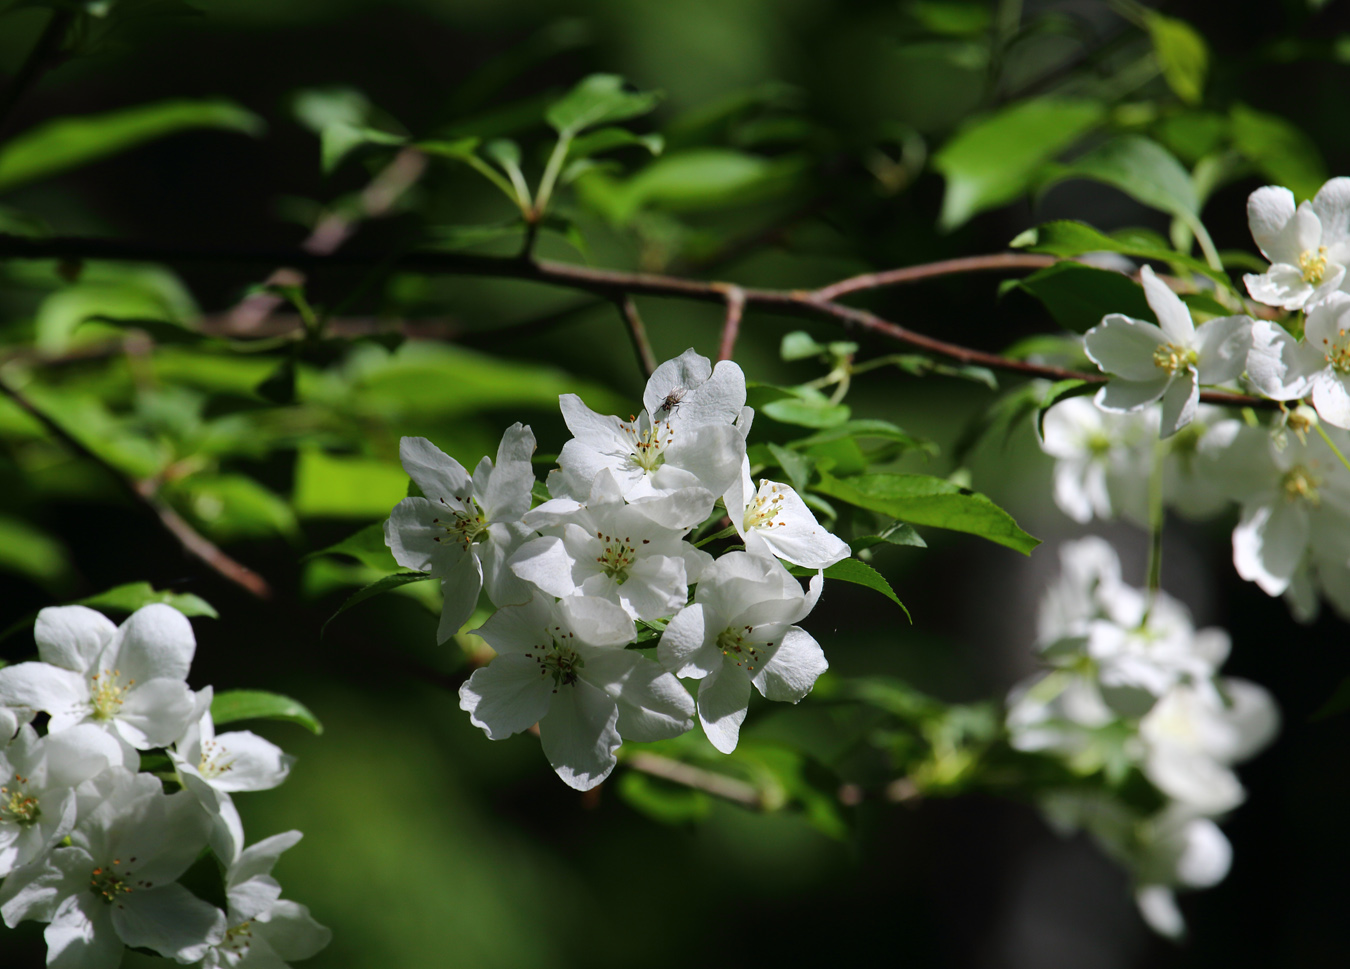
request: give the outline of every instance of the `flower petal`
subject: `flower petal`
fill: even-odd
[[[1235,379],[1244,371],[1252,340],[1251,335],[1253,320],[1245,315],[1237,315],[1209,320],[1197,328],[1195,347],[1197,351],[1199,382],[1206,385],[1221,384]]]
[[[750,679],[738,668],[725,664],[701,681],[698,696],[698,714],[706,736],[715,748],[727,755],[737,747],[740,728],[747,714],[751,690]]]
[[[622,741],[616,726],[619,712],[616,701],[604,691],[579,678],[569,686],[559,688],[548,713],[539,723],[541,743],[547,759],[563,781],[579,791],[591,790],[609,776],[616,763],[615,753]]]
[[[1264,186],[1250,194],[1247,204],[1249,227],[1254,240],[1262,252],[1271,263],[1296,261],[1300,251],[1287,251],[1280,245],[1286,225],[1295,217],[1296,205],[1293,193],[1287,188],[1276,186]]]
[[[1329,180],[1321,187],[1312,201],[1312,206],[1320,221],[1322,233],[1321,244],[1328,247],[1328,251],[1335,262],[1344,262],[1339,256],[1350,255],[1350,251],[1344,247],[1350,240],[1350,177],[1337,177]]]
[[[656,368],[648,379],[643,395],[643,403],[646,410],[656,419],[658,411],[668,410],[663,405],[672,394],[679,396],[669,411],[673,412],[684,407],[683,397],[689,396],[690,392],[704,384],[712,376],[713,368],[710,360],[690,348],[676,357],[665,361]],[[667,418],[670,414],[662,414],[661,419]]]
[[[81,673],[87,672],[94,664],[99,654],[117,631],[116,625],[99,611],[83,606],[50,607],[40,610],[34,628],[34,634],[40,659],[44,662]]]
[[[1095,404],[1103,410],[1114,413],[1126,413],[1140,410],[1157,401],[1163,396],[1172,382],[1171,377],[1163,376],[1147,383],[1123,379],[1112,379],[1098,391],[1094,398]]]
[[[491,472],[487,486],[479,491],[479,497],[489,521],[517,521],[530,509],[532,488],[536,481],[531,460],[537,443],[530,428],[517,422],[505,431],[498,449],[496,463]]]
[[[1132,381],[1151,382],[1164,375],[1154,360],[1155,351],[1168,342],[1162,330],[1153,324],[1117,314],[1112,314],[1085,333],[1085,350],[1090,359],[1103,371]]]
[[[476,670],[460,689],[460,707],[469,713],[471,722],[485,731],[490,739],[499,740],[528,729],[547,715],[554,697],[554,682],[537,658],[515,653],[498,655],[487,666]]]
[[[1304,279],[1300,268],[1286,263],[1274,263],[1264,275],[1244,274],[1244,281],[1252,298],[1264,304],[1291,310],[1302,309],[1314,294],[1315,288]]]
[[[280,957],[288,962],[304,960],[314,955],[328,945],[332,937],[332,931],[314,920],[305,906],[282,898],[269,911],[265,920],[255,925],[254,930]]]
[[[124,679],[142,683],[159,678],[185,680],[195,653],[196,643],[192,628],[186,616],[172,607],[161,604],[151,604],[137,610],[118,628],[117,633],[105,650],[102,661],[107,668],[119,670]]]
[[[594,650],[587,657],[582,676],[615,699],[619,707],[618,731],[626,740],[649,742],[678,736],[692,728],[695,708],[694,699],[675,677],[650,660],[627,650]]]
[[[469,554],[463,557],[453,570],[442,577],[441,586],[443,595],[442,610],[437,636],[438,643],[444,643],[458,632],[470,618],[476,608],[483,585],[483,575],[481,565],[475,555]]]
[[[1248,353],[1246,367],[1249,379],[1259,392],[1267,397],[1278,400],[1300,399],[1310,391],[1311,377],[1325,366],[1322,356],[1313,346],[1298,341],[1282,327],[1269,321],[1256,321],[1251,330],[1252,345]],[[1318,312],[1315,308],[1309,319]]]
[[[1169,343],[1181,346],[1191,346],[1194,340],[1195,328],[1189,309],[1176,293],[1164,282],[1157,278],[1150,266],[1145,265],[1141,271],[1140,277],[1147,301],[1157,317],[1163,334]]]
[[[89,712],[89,682],[85,675],[41,662],[25,662],[0,669],[0,705],[44,711],[52,716],[49,730],[60,730],[83,721]]]
[[[190,963],[202,958],[209,947],[223,938],[227,926],[224,913],[198,898],[181,885],[174,883],[147,889],[140,888],[128,894],[120,904],[111,907],[112,921],[117,933],[128,946],[149,948],[168,958],[184,963]]]
[[[1347,386],[1348,375],[1344,376],[1330,368],[1326,368],[1315,374],[1311,380],[1313,405],[1319,416],[1326,422],[1340,428],[1350,428],[1350,390]]]
[[[709,625],[708,606],[696,601],[679,612],[671,620],[660,638],[657,655],[662,666],[681,677],[702,678],[721,666],[721,654],[712,647]]]
[[[754,685],[769,700],[797,703],[809,693],[820,675],[828,669],[828,664],[819,645],[810,634],[794,626],[789,628],[770,659],[753,678]]]
[[[1276,596],[1285,591],[1302,559],[1308,543],[1309,525],[1307,514],[1297,504],[1276,500],[1275,504],[1244,506],[1240,522],[1233,531],[1233,551],[1236,570],[1243,579],[1253,581],[1269,595]]]
[[[443,506],[419,497],[410,497],[399,502],[392,510],[384,525],[385,542],[398,564],[406,568],[430,572],[437,575],[448,575],[468,553],[463,544],[450,535],[437,519],[441,518]]]
[[[112,924],[110,908],[88,891],[65,898],[43,935],[48,947],[47,958],[47,969],[115,969],[122,962],[124,947]]]
[[[1168,438],[1194,419],[1198,407],[1199,397],[1199,389],[1197,375],[1193,367],[1174,376],[1163,395],[1160,429],[1160,437]]]
[[[403,467],[422,492],[424,497],[434,502],[441,497],[463,498],[472,494],[472,483],[464,467],[425,438],[419,437],[403,437],[400,442],[400,457]]]
[[[260,876],[270,875],[281,855],[299,842],[303,836],[300,831],[292,830],[272,836],[246,848],[229,870],[228,881],[232,885]]]
[[[134,747],[141,750],[167,746],[182,736],[191,720],[194,708],[193,693],[182,680],[160,678],[138,683],[128,690],[114,720],[119,732]]]

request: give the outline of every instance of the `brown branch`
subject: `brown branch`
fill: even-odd
[[[164,528],[188,551],[225,578],[260,598],[268,598],[271,594],[270,586],[260,575],[231,558],[198,532],[157,495],[157,485],[152,481],[138,481],[127,477],[34,404],[27,396],[0,379],[0,391],[41,425],[70,452],[95,464],[104,470],[133,502],[151,512]]]
[[[762,810],[766,807],[762,794],[753,785],[727,775],[703,769],[663,756],[644,751],[637,751],[620,757],[621,763],[631,769],[719,797],[753,810]]]
[[[645,326],[630,295],[625,294],[615,302],[625,322],[642,370],[645,376],[650,377],[656,368],[657,362],[646,333]]]
[[[367,267],[381,264],[418,272],[515,279],[588,292],[615,302],[622,309],[637,295],[684,299],[725,304],[728,284],[647,273],[599,269],[568,263],[452,252],[408,252],[394,259],[341,250],[321,256],[305,252],[184,246],[180,247],[102,239],[72,238],[37,239],[0,234],[0,259],[76,260],[81,259],[255,265],[289,265],[304,269]],[[976,364],[996,370],[1055,380],[1081,379],[1093,384],[1107,381],[1107,376],[1016,360],[954,344],[911,331],[874,314],[821,297],[821,293],[855,292],[876,285],[895,285],[968,272],[1045,266],[1055,261],[1053,257],[1013,253],[999,253],[931,263],[862,276],[810,292],[740,287],[746,305],[791,316],[828,319],[964,363]],[[1261,408],[1277,406],[1264,398],[1208,391],[1200,396],[1205,402]]]
[[[997,253],[986,255],[965,257],[877,272],[867,273],[845,279],[816,290],[811,295],[814,300],[824,302],[832,301],[843,295],[864,290],[906,284],[942,275],[1012,269],[1043,268],[1059,261],[1055,256],[1017,253]]]
[[[724,287],[726,303],[726,315],[719,348],[718,360],[732,360],[736,341],[738,336],[746,298],[743,289],[734,285],[728,285]]]

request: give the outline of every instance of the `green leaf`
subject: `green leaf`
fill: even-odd
[[[200,616],[219,618],[217,611],[207,602],[194,594],[154,589],[149,582],[142,581],[121,585],[98,594],[77,600],[72,604],[83,605],[106,612],[130,613],[150,604],[166,604],[191,617]]]
[[[1198,219],[1198,200],[1189,173],[1173,155],[1156,142],[1139,135],[1124,135],[1103,143],[1066,165],[1055,165],[1048,183],[1073,178],[1085,178],[1099,181],[1119,189],[1145,205],[1189,221]]]
[[[41,125],[11,139],[0,148],[0,192],[86,164],[176,132],[194,128],[218,128],[258,136],[265,126],[258,116],[229,101],[177,99],[113,111],[98,115],[61,118]]]
[[[653,110],[661,98],[659,94],[650,92],[636,92],[625,90],[623,77],[610,74],[596,74],[583,79],[566,95],[550,107],[545,114],[546,121],[563,137],[572,137],[587,128],[602,124],[609,124],[646,114]]]
[[[407,143],[408,137],[365,126],[361,126],[344,123],[333,123],[323,129],[320,136],[322,169],[325,174],[331,173],[349,155],[357,149],[368,145],[391,146],[401,146]]]
[[[812,358],[827,355],[827,349],[804,331],[794,331],[783,335],[780,346],[780,357],[785,361],[792,361]]]
[[[881,593],[900,607],[912,623],[912,618],[909,612],[885,578],[868,564],[858,559],[848,558],[827,567],[823,573],[826,578],[857,584]],[[793,574],[804,577],[814,575],[815,570],[794,565],[790,570]]]
[[[383,522],[375,522],[361,529],[352,535],[332,545],[309,553],[301,559],[305,561],[321,555],[345,555],[356,559],[369,567],[392,573],[398,571],[399,566],[385,542]]]
[[[806,488],[814,462],[808,457],[786,447],[771,442],[766,445],[768,450],[780,467],[789,478],[789,482],[796,491],[801,492]]]
[[[45,585],[59,583],[71,575],[71,568],[65,548],[59,541],[22,519],[0,514],[0,571],[21,575]]]
[[[385,576],[352,594],[323,624],[320,634],[321,638],[331,622],[338,616],[362,602],[373,597],[411,583],[425,581],[435,578],[432,574],[423,572],[403,572]]]
[[[1016,286],[1038,299],[1061,326],[1078,333],[1083,333],[1100,323],[1106,314],[1117,313],[1148,321],[1154,318],[1141,287],[1123,273],[1095,268],[1071,261],[1061,261],[1019,281]]]
[[[889,544],[925,548],[927,544],[915,529],[906,522],[896,521],[877,534],[857,537],[848,542],[854,553],[882,544]]]
[[[1010,515],[983,495],[936,477],[914,474],[866,474],[839,480],[823,471],[814,490],[856,506],[890,516],[914,524],[945,528],[976,535],[1028,555],[1041,542],[1020,529]]]
[[[1280,116],[1256,111],[1241,103],[1235,103],[1230,112],[1231,132],[1235,147],[1258,168],[1270,182],[1290,188],[1299,201],[1312,198],[1328,177],[1325,163],[1317,146],[1301,129]]]
[[[1162,240],[1143,230],[1127,229],[1107,235],[1085,223],[1067,220],[1046,223],[1023,232],[1009,244],[1014,248],[1024,248],[1031,252],[1070,257],[1092,252],[1107,251],[1134,257],[1168,263],[1172,266],[1203,274],[1232,290],[1232,283],[1227,274],[1216,271],[1202,261],[1168,247]]]
[[[316,735],[324,733],[320,722],[303,704],[289,697],[268,692],[251,690],[229,690],[214,694],[211,705],[211,715],[214,723],[218,725],[251,719],[263,719],[289,721],[303,726]]]
[[[707,816],[712,807],[712,799],[704,792],[676,784],[655,779],[635,770],[626,770],[618,777],[618,793],[632,808],[658,822],[666,824],[680,824],[700,820]]]
[[[1038,438],[1044,439],[1043,425],[1046,414],[1051,407],[1060,402],[1071,398],[1093,394],[1100,388],[1102,384],[1075,379],[1066,379],[1052,384],[1045,392],[1037,409],[1036,426]]]
[[[812,428],[828,428],[837,426],[848,420],[851,412],[846,405],[829,403],[828,400],[805,399],[793,397],[786,397],[764,404],[760,409],[761,413],[781,423]]]
[[[1152,41],[1155,55],[1166,82],[1183,101],[1192,105],[1199,103],[1202,97],[1208,69],[1209,51],[1203,37],[1187,22],[1160,14],[1145,7],[1143,14],[1144,23]]]
[[[165,492],[213,537],[226,540],[242,537],[265,536],[277,534],[293,538],[300,533],[295,514],[288,502],[254,478],[244,474],[215,474],[199,473],[175,482],[165,488]]]
[[[1096,101],[1071,99],[1043,98],[1016,103],[965,126],[933,157],[934,166],[947,180],[939,224],[944,230],[954,229],[979,212],[1014,200],[1031,187],[1044,164],[1098,125],[1107,117],[1104,105]]]
[[[921,450],[931,453],[937,453],[937,445],[932,441],[911,435],[893,423],[877,419],[860,419],[846,421],[790,443],[790,448],[799,449],[843,439],[877,438],[898,443],[906,450]]]
[[[296,512],[303,517],[321,517],[369,519],[384,517],[406,495],[407,475],[399,465],[366,458],[338,456],[315,450],[303,450],[297,458],[293,504]]]
[[[567,155],[568,159],[583,159],[598,154],[629,146],[639,146],[645,148],[653,156],[660,155],[664,147],[664,138],[658,134],[640,135],[620,127],[606,127],[576,138],[569,147]]]

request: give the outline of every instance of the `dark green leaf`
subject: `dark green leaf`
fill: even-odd
[[[607,127],[583,135],[574,140],[568,149],[568,159],[584,159],[596,154],[607,152],[621,147],[638,146],[645,148],[651,155],[660,155],[664,147],[664,140],[660,134],[639,135],[624,128],[616,127]]]
[[[411,583],[429,580],[435,578],[431,573],[420,572],[403,572],[385,576],[359,590],[346,599],[338,609],[321,627],[321,639],[329,624],[338,616],[362,602],[373,597]]]
[[[791,447],[800,449],[847,438],[852,439],[876,438],[894,442],[901,445],[905,450],[920,450],[936,454],[937,446],[932,441],[911,435],[893,423],[877,419],[860,419],[846,421],[790,443]]]
[[[1066,165],[1054,167],[1048,183],[1073,178],[1087,178],[1108,184],[1124,192],[1145,205],[1189,221],[1198,220],[1198,199],[1189,173],[1173,155],[1156,142],[1138,135],[1124,135],[1103,143]]]
[[[323,728],[320,722],[304,705],[293,699],[282,695],[262,691],[248,690],[230,690],[217,693],[213,696],[211,707],[212,720],[218,725],[251,719],[263,719],[289,721],[303,726],[316,735],[322,734]]]
[[[762,414],[781,423],[813,428],[828,428],[837,426],[848,420],[851,412],[847,406],[842,404],[832,404],[825,400],[807,399],[787,397],[769,402],[760,408]]]
[[[135,582],[122,585],[83,599],[75,600],[74,604],[83,605],[103,611],[117,613],[130,613],[149,604],[166,604],[189,616],[204,616],[219,619],[218,613],[209,603],[194,594],[154,589],[149,582]]]
[[[823,573],[826,578],[857,584],[881,593],[903,609],[907,618],[912,622],[909,612],[885,578],[868,564],[858,559],[848,558],[827,567]],[[794,566],[790,570],[793,574],[804,577],[815,575],[815,570]]]
[[[173,133],[192,128],[219,128],[257,136],[265,125],[256,115],[229,101],[180,99],[122,109],[98,115],[59,118],[29,130],[7,141],[0,149],[0,192],[83,165]]]
[[[701,791],[669,782],[665,782],[634,770],[625,770],[618,779],[618,791],[621,798],[637,811],[660,823],[679,824],[700,820],[707,816],[712,806],[711,798]]]
[[[366,565],[390,573],[396,572],[400,568],[385,542],[383,522],[376,522],[365,527],[345,539],[327,547],[307,554],[302,561],[321,555],[345,555],[356,559]]]
[[[1235,147],[1256,166],[1265,177],[1275,184],[1289,187],[1298,200],[1311,199],[1327,179],[1326,166],[1318,147],[1306,133],[1282,117],[1257,111],[1241,103],[1233,104],[1230,114],[1232,136]]]
[[[1018,282],[1017,287],[1031,294],[1041,301],[1060,325],[1075,332],[1082,333],[1101,322],[1108,313],[1119,313],[1138,319],[1150,321],[1154,318],[1141,287],[1128,277],[1118,272],[1100,269],[1069,261],[1062,261],[1039,271]]]
[[[1009,244],[1015,248],[1024,248],[1028,251],[1070,257],[1092,252],[1116,252],[1128,256],[1167,263],[1173,266],[1203,274],[1232,290],[1232,282],[1225,273],[1215,271],[1204,262],[1188,255],[1178,253],[1159,238],[1143,230],[1123,230],[1107,235],[1082,222],[1062,220],[1043,224],[1022,233]]]
[[[1197,104],[1201,100],[1208,69],[1209,51],[1203,37],[1189,24],[1181,20],[1165,16],[1147,8],[1143,8],[1144,21],[1154,47],[1154,51],[1165,80],[1175,93],[1187,104]]]
[[[783,446],[770,442],[766,447],[780,467],[786,474],[793,488],[799,492],[804,491],[808,482],[813,465],[813,461],[808,457]]]
[[[322,170],[326,173],[332,172],[349,155],[358,148],[368,145],[389,146],[401,146],[407,143],[407,137],[373,128],[342,123],[336,123],[325,127],[321,134],[321,160]]]
[[[660,94],[648,92],[636,92],[625,90],[623,77],[609,74],[596,74],[583,79],[566,95],[547,110],[544,118],[561,136],[572,137],[589,127],[617,122],[646,114],[653,110],[660,99]]]
[[[875,535],[860,536],[850,540],[849,544],[854,553],[882,544],[889,544],[925,548],[927,544],[915,529],[906,522],[896,521]]]
[[[1036,426],[1038,437],[1044,438],[1043,424],[1046,414],[1051,407],[1060,402],[1071,398],[1093,394],[1100,388],[1101,384],[1073,379],[1069,379],[1056,382],[1045,391],[1037,411]]]
[[[847,503],[915,524],[951,529],[979,536],[1027,555],[1040,542],[1019,528],[1010,515],[983,495],[936,477],[914,474],[868,474],[838,479],[822,471],[814,490]]]

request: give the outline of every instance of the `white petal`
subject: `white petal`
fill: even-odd
[[[1302,271],[1294,265],[1275,262],[1264,275],[1244,274],[1244,281],[1252,298],[1264,304],[1294,310],[1303,308],[1313,295],[1314,287],[1303,279]]]
[[[679,612],[671,620],[662,634],[658,647],[657,656],[663,667],[681,677],[702,678],[721,666],[721,654],[711,647],[711,639],[721,630],[709,631],[707,608],[703,603],[695,602]]]
[[[28,662],[0,668],[0,705],[46,711],[52,718],[49,729],[60,730],[82,721],[88,712],[89,690],[87,678],[81,674],[40,662]]]
[[[1233,532],[1234,563],[1239,575],[1246,580],[1255,582],[1270,596],[1280,595],[1285,591],[1306,550],[1309,530],[1307,515],[1294,503],[1279,501],[1273,505],[1244,506],[1241,520]]]
[[[280,785],[286,778],[295,758],[286,754],[277,746],[249,731],[237,731],[218,735],[215,740],[216,748],[214,758],[229,766],[224,772],[211,779],[214,786],[223,791],[231,792],[268,790]]]
[[[710,424],[683,430],[672,444],[664,450],[666,463],[653,473],[654,486],[672,491],[695,484],[710,493],[710,497],[723,494],[739,476],[745,453],[745,442],[736,428],[730,425]],[[665,482],[672,468],[692,473],[698,480],[669,487]]]
[[[426,498],[434,502],[441,498],[464,498],[472,494],[472,483],[464,467],[425,438],[419,437],[403,437],[400,442],[400,459],[405,470],[418,486]]]
[[[282,888],[274,878],[264,875],[259,875],[231,885],[227,897],[229,911],[228,916],[230,922],[253,921],[270,912],[280,897]]]
[[[0,912],[6,925],[12,928],[24,920],[51,921],[62,902],[74,894],[87,895],[87,876],[94,863],[87,851],[77,847],[61,847],[34,863],[18,868],[5,879],[0,887]]]
[[[222,939],[226,928],[225,914],[200,899],[177,883],[133,891],[120,903],[111,907],[112,920],[119,936],[128,946],[149,948],[168,958],[185,963],[194,962],[201,958],[208,947]]]
[[[559,536],[547,536],[527,542],[513,554],[509,562],[509,568],[516,576],[555,597],[563,597],[573,594],[577,588],[573,572],[575,559]],[[573,524],[566,528],[577,528]]]
[[[1235,379],[1243,372],[1252,341],[1251,336],[1253,320],[1246,316],[1230,316],[1210,320],[1196,328],[1196,346],[1198,361],[1199,382],[1206,385],[1221,384]]]
[[[1199,399],[1199,389],[1196,371],[1193,367],[1175,375],[1163,395],[1160,429],[1160,437],[1165,438],[1170,436],[1192,422],[1197,411]]]
[[[125,694],[124,701],[113,722],[119,733],[134,747],[141,750],[167,746],[183,735],[191,719],[194,706],[192,693],[183,681],[175,679],[162,678],[138,683]]]
[[[122,960],[124,949],[112,924],[110,909],[90,892],[83,892],[65,899],[51,923],[43,933],[48,946],[47,961],[48,969],[116,969]]]
[[[1252,345],[1247,357],[1246,366],[1248,377],[1260,393],[1273,399],[1288,400],[1300,398],[1308,393],[1312,376],[1326,365],[1321,354],[1312,346],[1298,341],[1279,325],[1268,321],[1256,321],[1252,328]]]
[[[233,884],[260,876],[270,875],[280,856],[299,842],[303,836],[300,831],[292,830],[265,839],[245,849],[229,870],[229,883]]]
[[[1135,382],[1153,382],[1163,373],[1154,362],[1154,351],[1168,342],[1162,330],[1154,324],[1117,314],[1112,314],[1105,317],[1101,323],[1089,329],[1085,335],[1085,352],[1103,371]]]
[[[1177,939],[1184,937],[1186,930],[1185,922],[1177,906],[1174,892],[1169,887],[1158,885],[1141,886],[1136,892],[1136,903],[1143,919],[1154,931],[1168,938]]]
[[[1195,327],[1188,308],[1176,293],[1164,282],[1156,277],[1151,267],[1145,265],[1141,271],[1141,281],[1149,305],[1156,315],[1167,342],[1181,346],[1192,346],[1195,334]]]
[[[175,761],[184,789],[197,800],[209,818],[210,824],[207,840],[217,859],[228,866],[235,861],[243,847],[244,835],[241,819],[230,795],[209,783],[191,766]]]
[[[265,940],[280,957],[288,961],[300,961],[311,957],[328,945],[333,933],[313,919],[305,906],[282,898],[271,908],[265,920],[255,925],[254,932]]]
[[[777,501],[777,510],[771,520],[741,532],[746,542],[747,551],[756,552],[750,543],[763,544],[769,554],[775,555],[795,565],[813,569],[822,569],[851,556],[851,550],[847,543],[820,526],[799,495],[788,485],[767,481],[762,482],[757,496],[767,503]]]
[[[1322,354],[1328,346],[1342,340],[1343,331],[1350,326],[1350,294],[1340,293],[1332,293],[1326,300],[1309,310],[1305,322],[1305,342],[1318,353]]]
[[[103,661],[111,669],[119,670],[125,681],[133,680],[142,683],[159,678],[186,680],[196,648],[195,637],[187,617],[172,607],[161,604],[151,604],[137,610],[119,628],[103,654]]]
[[[1350,388],[1346,388],[1348,379],[1330,368],[1326,368],[1312,376],[1312,402],[1318,414],[1324,421],[1337,427],[1350,428]]]
[[[539,723],[542,748],[551,765],[566,784],[580,791],[590,790],[608,777],[616,763],[615,752],[622,743],[616,725],[619,713],[617,704],[606,692],[578,678],[572,685],[559,688],[548,713]]]
[[[1240,762],[1253,756],[1271,742],[1278,733],[1280,725],[1280,713],[1270,693],[1257,684],[1237,678],[1224,678],[1222,687],[1231,704],[1224,711],[1223,717],[1226,724],[1232,727],[1231,742],[1221,754],[1230,763]]]
[[[471,723],[485,731],[490,739],[499,740],[525,730],[537,723],[549,712],[555,686],[553,679],[536,658],[514,653],[498,655],[486,666],[475,671],[460,689],[460,708],[470,713]]]
[[[392,510],[384,525],[385,542],[398,564],[406,568],[442,575],[449,574],[468,553],[463,544],[451,537],[436,519],[441,516],[443,507],[424,498],[412,497],[400,501]]]
[[[1321,243],[1330,249],[1350,239],[1350,177],[1337,177],[1329,180],[1321,187],[1312,201],[1312,206],[1320,221],[1322,233]]]
[[[493,604],[498,607],[526,603],[534,595],[535,589],[527,582],[519,578],[509,567],[510,559],[526,541],[534,537],[536,533],[519,522],[507,523],[498,522],[489,525],[487,538],[479,542],[475,548],[483,578],[483,589]]]
[[[1151,752],[1144,766],[1144,773],[1160,791],[1190,808],[1203,813],[1222,813],[1240,804],[1245,794],[1235,775],[1228,769],[1202,754],[1183,750],[1169,746]]]
[[[806,632],[795,626],[789,628],[770,659],[753,678],[753,683],[765,697],[771,700],[796,703],[809,693],[818,677],[829,668],[818,642]]]
[[[695,706],[693,698],[675,677],[650,660],[627,650],[596,650],[587,656],[582,676],[617,700],[619,711],[617,730],[626,739],[641,742],[655,741],[676,736],[692,729]]]
[[[530,508],[532,487],[536,481],[531,460],[536,446],[534,435],[529,427],[516,422],[504,432],[497,454],[496,464],[492,471],[488,486],[480,491],[479,496],[490,521],[518,521]]]
[[[606,600],[583,596],[573,596],[562,600],[556,605],[556,614],[566,628],[575,633],[580,641],[589,646],[612,647],[622,647],[636,640],[636,630],[632,620],[622,608]]]
[[[644,406],[648,413],[655,416],[659,410],[664,410],[663,403],[672,395],[678,395],[675,404],[669,409],[673,412],[684,407],[682,398],[690,395],[691,391],[701,386],[712,376],[713,370],[710,360],[690,348],[677,357],[663,362],[654,370],[645,387],[643,397]],[[662,419],[670,415],[663,414]]]
[[[715,748],[727,755],[737,747],[740,728],[747,714],[751,688],[749,678],[738,668],[725,664],[701,681],[698,696],[698,714],[706,736]]]
[[[523,653],[544,645],[549,645],[548,627],[553,623],[553,601],[541,593],[523,605],[503,607],[493,614],[474,632],[488,643],[498,653]]]
[[[1160,399],[1171,384],[1171,378],[1164,376],[1149,382],[1138,382],[1122,379],[1112,379],[1098,391],[1094,398],[1095,404],[1103,410],[1114,413],[1126,413],[1140,410]]]
[[[443,596],[442,611],[437,634],[438,642],[443,643],[456,634],[471,617],[477,605],[484,581],[481,566],[476,556],[470,554],[464,556],[453,570],[444,576],[441,583]]]
[[[1250,195],[1247,204],[1249,226],[1254,240],[1270,262],[1297,261],[1299,250],[1286,251],[1281,245],[1281,239],[1286,227],[1295,215],[1296,205],[1293,193],[1287,188],[1275,186],[1263,186]]]
[[[60,667],[82,673],[90,669],[104,646],[111,640],[117,629],[116,625],[100,612],[84,606],[47,607],[39,611],[33,632],[41,661]]]

